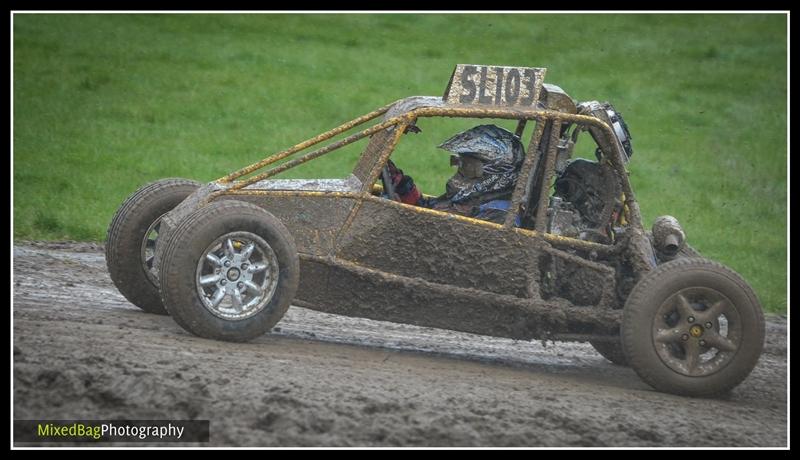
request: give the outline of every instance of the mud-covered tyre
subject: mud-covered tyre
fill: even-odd
[[[299,260],[293,238],[284,225],[270,213],[253,204],[232,200],[214,202],[191,213],[168,235],[159,269],[162,301],[171,315],[181,327],[198,336],[219,340],[239,342],[250,340],[267,332],[281,319],[296,294],[299,281]]]
[[[597,352],[606,359],[614,364],[622,366],[628,366],[628,362],[623,350],[621,342],[618,340],[613,342],[605,341],[590,341],[590,343]]]
[[[734,271],[714,261],[700,258],[682,258],[660,265],[646,275],[636,284],[624,306],[622,326],[622,345],[629,364],[645,382],[660,391],[689,396],[712,396],[727,392],[746,378],[755,366],[763,347],[765,331],[763,313],[758,299],[747,283]]]
[[[161,217],[179,204],[199,187],[200,183],[188,179],[170,178],[161,180],[145,185],[128,197],[118,209],[107,231],[106,252],[106,262],[111,279],[122,295],[132,303],[146,312],[161,314],[167,314],[160,297],[157,279],[152,271],[152,255],[158,242],[157,235]]]

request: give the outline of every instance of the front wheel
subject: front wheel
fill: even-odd
[[[747,283],[734,271],[708,259],[694,258],[682,258],[658,266],[637,283],[625,304],[622,325],[622,345],[630,365],[644,381],[660,391],[691,396],[710,396],[726,392],[744,380],[753,369],[761,353],[765,336],[763,313],[757,297]]]
[[[166,308],[180,326],[193,334],[207,338],[238,342],[250,340],[267,332],[281,319],[294,297],[299,283],[299,260],[293,238],[283,224],[270,213],[254,205],[240,201],[226,200],[212,203],[188,215],[167,238],[163,260],[159,267],[162,299]]]

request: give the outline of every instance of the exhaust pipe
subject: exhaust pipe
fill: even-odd
[[[668,257],[673,257],[678,254],[685,242],[685,234],[682,228],[676,219],[672,216],[661,216],[655,219],[652,229],[654,248],[660,253]]]

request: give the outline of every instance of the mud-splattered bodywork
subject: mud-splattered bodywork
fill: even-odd
[[[580,115],[576,103],[557,86],[544,85],[538,105],[530,107],[476,107],[450,103],[436,97],[413,97],[398,101],[208,184],[163,218],[161,232],[169,232],[189,212],[214,200],[233,199],[256,203],[280,219],[293,234],[301,262],[300,286],[294,304],[332,313],[520,339],[611,340],[618,334],[622,307],[630,285],[655,264],[652,246],[643,230],[637,205],[624,168],[627,157],[610,124],[591,115]],[[511,212],[503,225],[402,203],[383,198],[376,186],[381,170],[404,133],[421,117],[497,118],[519,120],[518,134],[528,122],[534,122],[521,172],[511,199]],[[566,126],[585,126],[604,150],[603,163],[619,180],[621,214],[612,241],[599,242],[549,232],[547,221],[557,156],[564,155],[562,133]],[[273,180],[274,175],[365,137],[370,140],[351,176],[342,180]],[[303,150],[372,121],[367,128],[295,159],[279,162]],[[524,229],[513,225],[518,214],[522,219]],[[159,263],[161,249],[157,247],[155,264]],[[252,175],[270,165],[271,169]]]

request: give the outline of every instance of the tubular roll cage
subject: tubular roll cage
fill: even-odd
[[[418,212],[440,214],[484,226],[514,231],[533,236],[537,236],[555,245],[607,254],[617,252],[622,248],[618,245],[608,245],[551,234],[545,231],[545,222],[548,194],[540,192],[534,230],[513,227],[513,223],[530,194],[535,181],[534,172],[538,170],[540,157],[537,153],[544,134],[546,121],[552,122],[551,134],[559,135],[561,127],[565,122],[598,127],[609,142],[604,143],[614,147],[607,159],[620,179],[627,215],[628,225],[642,229],[640,212],[624,164],[622,147],[617,140],[611,127],[598,118],[543,109],[523,110],[516,108],[483,108],[468,106],[418,107],[294,159],[273,167],[266,171],[243,180],[237,180],[372,120],[386,113],[398,100],[293,146],[231,173],[214,182],[229,186],[210,195],[209,201],[221,195],[275,195],[283,192],[245,189],[246,187],[319,157],[381,131],[397,127],[388,145],[380,151],[380,156],[371,168],[367,181],[354,198],[373,199],[371,194],[372,186],[406,128],[422,117],[483,118],[512,119],[518,120],[517,135],[521,135],[528,120],[536,120],[536,126],[530,140],[519,178],[512,195],[510,211],[503,225],[430,209],[390,202],[399,206],[409,207]],[[547,187],[553,177],[558,143],[556,139],[551,139],[544,157],[545,161],[541,187]],[[289,193],[298,195],[353,196],[353,193],[319,192],[307,192],[298,191]]]

